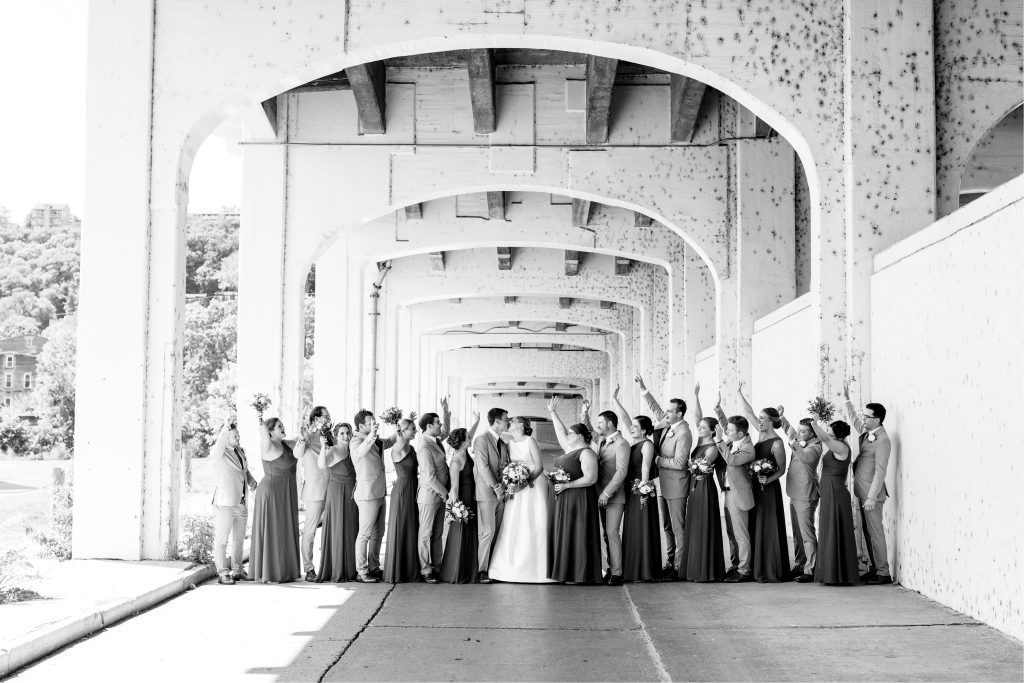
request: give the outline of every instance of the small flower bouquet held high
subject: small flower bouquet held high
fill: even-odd
[[[779,472],[779,465],[773,457],[767,457],[753,460],[749,466],[749,470],[752,476],[757,477],[763,476],[767,477]],[[762,491],[765,486],[761,484]]]
[[[657,496],[656,488],[652,480],[648,480],[634,479],[632,486],[632,493],[640,496],[640,500],[641,508],[645,508],[647,503],[648,498],[653,498]]]
[[[396,406],[393,406],[383,411],[380,416],[380,420],[386,424],[397,425],[402,418],[403,414],[402,409]]]
[[[268,395],[262,392],[254,394],[253,399],[250,405],[256,410],[261,420],[263,415],[272,403]]]
[[[446,518],[452,522],[466,523],[476,515],[462,500],[457,500],[454,502],[449,502],[445,504]]]
[[[320,434],[324,434],[330,431],[332,424],[330,420],[325,416],[321,416],[314,419],[310,426],[310,432]]]
[[[815,416],[821,421],[826,424],[831,422],[835,413],[835,406],[820,395],[808,403],[808,412]]]
[[[528,486],[533,486],[530,475],[530,472],[526,465],[520,462],[511,462],[504,467],[501,473],[501,483],[505,490],[504,495],[506,500],[512,498],[518,492],[524,489]]]
[[[550,473],[549,476],[552,484],[566,484],[572,481],[571,475],[563,468],[558,468]]]
[[[689,461],[688,468],[691,474],[695,480],[700,481],[707,475],[713,472],[714,468],[713,464],[708,462],[702,458],[698,458]]]

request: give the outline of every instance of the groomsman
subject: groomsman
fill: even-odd
[[[724,443],[719,446],[720,452],[727,465],[725,477],[724,493],[725,497],[725,512],[730,543],[735,543],[738,557],[738,566],[736,572],[727,574],[725,581],[734,583],[751,581],[751,547],[749,533],[749,515],[754,506],[754,500],[751,479],[747,466],[755,457],[754,447],[749,437],[749,423],[744,416],[733,416],[728,419]]]
[[[213,469],[216,483],[212,503],[215,507],[214,558],[220,584],[231,585],[240,580],[249,580],[242,566],[242,556],[248,511],[248,492],[256,489],[256,482],[249,470],[244,452],[239,445],[239,436],[236,425],[229,419],[223,426],[209,456]],[[231,572],[227,562],[226,550],[229,534],[232,538]]]
[[[622,548],[621,527],[626,497],[624,484],[630,456],[630,445],[618,429],[618,416],[612,411],[604,411],[597,417],[596,430],[600,438],[594,444],[598,455],[599,465],[597,489],[600,493],[598,500],[601,511],[600,519],[603,527],[604,549],[608,563],[608,572],[604,580],[611,586],[622,586]],[[589,412],[584,423],[589,426]]]
[[[507,411],[497,407],[489,410],[487,416],[489,428],[473,441],[474,473],[476,484],[478,527],[478,583],[491,584],[488,573],[493,541],[500,526],[504,508],[503,494],[504,490],[500,480],[502,468],[509,462],[508,446],[499,438],[508,429],[509,421]]]
[[[383,452],[390,447],[403,448],[406,442],[400,430],[392,437],[382,439],[378,437],[377,424],[372,412],[362,409],[355,415],[354,422],[357,432],[349,447],[356,473],[356,485],[353,497],[359,510],[359,529],[355,546],[357,581],[367,583],[380,582],[384,575],[380,567],[380,552],[385,526],[385,502],[386,488],[385,473],[382,457]]]
[[[854,478],[854,493],[860,504],[862,524],[870,561],[869,570],[859,578],[869,584],[892,584],[887,557],[887,548],[883,523],[883,508],[887,495],[885,478],[891,453],[891,441],[883,425],[886,414],[886,408],[881,403],[867,403],[859,416],[849,396],[848,384],[845,388],[846,409],[855,431],[859,432],[859,454],[853,462]]]
[[[684,536],[685,514],[690,487],[689,457],[693,440],[691,431],[684,419],[687,407],[684,400],[676,398],[670,399],[668,408],[663,410],[646,386],[641,376],[637,374],[636,379],[647,402],[658,423],[652,437],[655,447],[655,462],[658,467],[658,498],[667,554],[667,563],[663,571],[663,579],[678,581]]]
[[[416,447],[419,482],[417,498],[419,515],[418,551],[423,581],[433,584],[439,583],[438,573],[442,556],[442,536],[444,521],[444,502],[447,497],[450,483],[450,477],[446,462],[445,452],[439,438],[442,428],[441,420],[436,413],[424,413],[419,422],[421,433],[420,444]]]
[[[308,582],[316,582],[317,578],[312,559],[313,548],[316,530],[320,524],[325,504],[328,481],[327,471],[319,469],[318,462],[319,450],[330,446],[325,444],[321,435],[308,433],[296,444],[296,450],[302,451],[299,455],[302,465],[301,499],[304,505],[305,513],[300,542],[300,553],[303,564],[304,579]],[[318,440],[319,448],[315,449],[311,444],[311,440]]]
[[[791,523],[796,564],[793,570],[797,582],[805,583],[812,582],[816,560],[817,542],[814,518],[819,499],[817,468],[822,455],[822,445],[813,432],[810,418],[801,419],[797,431],[783,417],[784,425],[792,452],[792,456],[786,475],[786,492],[790,500]]]

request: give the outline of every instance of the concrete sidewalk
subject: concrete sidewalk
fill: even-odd
[[[560,680],[1022,680],[1022,643],[908,590],[893,586],[844,588],[794,584],[635,584],[620,588],[514,585],[341,584],[219,585],[210,580],[198,588],[61,651],[19,673],[13,681],[50,681],[85,676],[114,680],[177,680],[198,675],[202,680]]]

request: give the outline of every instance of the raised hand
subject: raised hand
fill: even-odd
[[[549,413],[554,412],[559,402],[559,395],[553,395],[552,398],[547,401],[546,407]]]
[[[743,391],[744,383],[741,379],[737,383],[737,393],[741,395],[742,395]]]
[[[613,399],[617,401],[619,399],[620,391],[621,386],[617,384],[613,392]]]
[[[642,392],[647,390],[646,386],[642,377],[639,373],[636,373],[634,379],[639,386]]]
[[[471,411],[471,422],[478,421],[479,421],[480,417],[479,413],[476,411]]]
[[[700,383],[699,381],[695,383],[694,390],[695,395],[699,396],[700,390]]]
[[[785,410],[783,405],[779,405],[778,407],[777,405],[777,410],[781,418],[784,414],[784,410]]]
[[[844,394],[844,398],[848,401],[850,400],[850,387],[851,381],[847,379],[844,382],[844,386],[843,390]]]
[[[715,407],[720,409],[721,405],[721,400],[722,396],[721,389],[719,388],[716,400]]]
[[[716,441],[721,441],[725,439],[725,433],[721,424],[722,423],[717,423],[715,429],[715,433]]]

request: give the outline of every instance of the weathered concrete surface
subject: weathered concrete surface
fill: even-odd
[[[197,674],[204,680],[900,680],[1021,680],[1021,643],[899,586],[832,588],[815,585],[634,584],[624,588],[512,585],[313,585],[309,584],[217,586],[212,581],[153,610],[77,644],[22,672],[17,681],[59,680],[86,675],[112,680],[136,678],[144,671],[148,680],[169,680]]]

